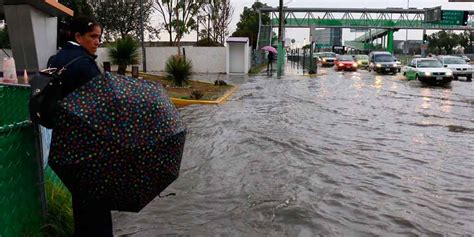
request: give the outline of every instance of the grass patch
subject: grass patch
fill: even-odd
[[[266,69],[267,65],[266,63],[262,64],[260,66],[254,67],[249,70],[249,74],[251,75],[255,75],[260,73],[262,70]]]
[[[159,82],[165,89],[170,97],[184,99],[189,99],[196,100],[193,94],[193,90],[195,95],[197,90],[203,95],[198,100],[216,100],[224,95],[228,91],[234,87],[233,85],[225,85],[217,86],[211,83],[206,82],[189,80],[185,86],[181,87],[176,87],[171,80],[167,80],[165,77],[154,75],[144,74],[140,74],[143,78],[148,80],[155,81]]]
[[[45,219],[45,224],[42,229],[43,236],[53,237],[68,236],[72,236],[74,231],[74,223],[72,207],[72,202],[71,195],[69,191],[62,183],[52,170],[48,167],[45,173],[45,187],[47,206],[47,213]]]

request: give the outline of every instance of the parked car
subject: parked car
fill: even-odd
[[[448,68],[453,71],[454,80],[458,80],[458,77],[466,77],[467,81],[472,81],[473,68],[463,59],[459,57],[453,56],[438,56],[438,59],[444,67]]]
[[[461,54],[457,55],[454,55],[461,58],[467,62],[468,64],[470,62],[470,58],[465,55]]]
[[[412,60],[408,66],[404,74],[408,80],[417,80],[429,84],[436,84],[438,85],[450,83],[453,79],[453,72],[449,69],[444,67],[437,59],[433,58],[418,58]]]
[[[374,71],[378,73],[390,73],[394,74],[398,72],[400,69],[400,65],[396,62],[395,58],[391,53],[387,52],[381,52],[375,51],[377,52],[371,52],[369,55],[369,65],[368,70],[369,72],[373,70]]]
[[[321,66],[333,66],[336,59],[336,54],[332,52],[320,52],[315,54],[317,57],[319,63],[321,63]]]
[[[358,65],[358,68],[365,68],[367,69],[369,65],[369,57],[368,55],[358,54],[360,55],[356,55],[355,54],[354,59]]]
[[[358,66],[358,64],[356,63],[351,55],[338,55],[336,58],[335,65],[335,69],[336,71],[345,70],[349,70],[356,71]]]

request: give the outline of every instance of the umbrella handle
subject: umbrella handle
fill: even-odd
[[[159,199],[160,198],[164,198],[170,196],[176,196],[176,193],[170,193],[164,196],[160,196],[162,195],[158,194]]]

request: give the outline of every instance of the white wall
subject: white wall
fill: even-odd
[[[186,58],[192,62],[193,66],[193,72],[198,73],[226,73],[226,47],[201,47],[185,46]],[[169,57],[177,54],[177,47],[146,47],[147,65],[147,71],[164,71],[166,62]],[[97,53],[98,57],[96,60],[100,66],[105,61],[110,61],[108,57],[107,48],[99,48]],[[139,67],[141,71],[142,66],[140,60]],[[116,67],[112,67],[112,71],[116,69]],[[128,70],[131,70],[130,65]]]
[[[191,60],[193,64],[193,72],[198,73],[226,73],[226,47],[185,47],[186,55],[187,59]],[[176,47],[150,47],[146,49],[147,51],[147,71],[163,71],[165,66],[166,60],[172,55],[178,54]],[[104,61],[110,61],[107,55],[107,48],[99,48],[97,52],[98,56],[96,60],[98,64],[102,67]],[[3,64],[3,58],[7,56],[0,49],[0,70],[2,70]],[[117,66],[112,66],[112,70],[116,70]],[[140,60],[139,67],[141,71],[142,66]],[[11,50],[5,50],[11,55]],[[130,65],[128,70],[131,70]]]

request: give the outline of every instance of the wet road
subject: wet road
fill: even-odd
[[[470,236],[474,234],[474,83],[455,81],[448,87],[425,87],[416,82],[406,82],[401,76],[377,75],[365,71],[340,73],[329,69],[320,70],[324,75],[313,78],[296,74],[295,70],[287,69],[288,75],[280,80],[262,75],[246,78],[239,91],[223,106],[193,106],[180,110],[189,128],[180,178],[162,194],[176,192],[177,196],[158,198],[139,213],[114,213],[114,231],[117,236],[148,236],[171,235],[203,236]],[[237,83],[244,81],[241,77]]]

